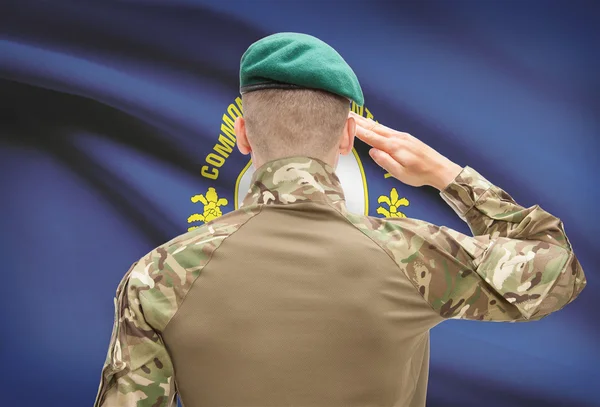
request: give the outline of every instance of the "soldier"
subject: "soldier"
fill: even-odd
[[[240,71],[244,116],[235,122],[238,147],[243,154],[250,154],[256,169],[242,207],[161,245],[133,264],[116,290],[115,324],[95,406],[174,406],[177,392],[185,406],[321,406],[326,407],[425,406],[429,359],[429,330],[447,318],[486,321],[535,321],[565,306],[576,298],[587,283],[559,219],[536,205],[526,209],[472,168],[459,166],[407,133],[399,132],[349,112],[349,100],[363,106],[363,93],[354,72],[334,49],[312,36],[281,32],[252,44],[242,57]],[[470,227],[474,237],[419,220],[402,218],[383,219],[347,212],[341,183],[335,173],[339,155],[351,153],[355,135],[372,146],[371,158],[400,181],[413,186],[429,185],[438,189],[441,196]]]

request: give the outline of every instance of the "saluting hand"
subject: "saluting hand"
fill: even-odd
[[[410,134],[397,131],[350,111],[350,116],[356,120],[356,137],[373,147],[369,152],[370,155],[377,164],[386,170],[395,178],[408,185],[415,186],[429,185],[441,191],[445,189],[456,177],[462,170],[462,168]]]

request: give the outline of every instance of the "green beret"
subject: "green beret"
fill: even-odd
[[[242,56],[240,67],[240,94],[270,88],[290,89],[297,88],[308,88],[324,90],[347,98],[361,107],[364,103],[364,97],[358,80],[354,72],[337,51],[327,44],[319,39],[309,35],[297,33],[284,32],[271,35],[261,39],[251,45]]]

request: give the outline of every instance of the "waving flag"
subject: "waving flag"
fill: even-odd
[[[6,0],[0,3],[0,186],[4,196],[0,201],[4,292],[2,300],[5,333],[0,360],[4,368],[2,405],[37,406],[85,406],[93,402],[112,327],[114,292],[131,263],[161,243],[237,208],[246,192],[253,172],[249,157],[236,150],[233,122],[243,111],[238,86],[239,58],[250,43],[277,31],[304,32],[321,38],[340,52],[356,72],[365,93],[365,107],[351,106],[355,112],[416,136],[461,165],[469,165],[511,194],[523,206],[539,205],[560,218],[588,277],[588,289],[568,308],[539,322],[523,324],[495,324],[449,321],[433,330],[428,406],[599,406],[597,367],[600,363],[597,272],[600,225],[597,214],[599,161],[598,76],[600,69],[598,9],[592,2],[446,2],[350,2],[141,0],[123,2]],[[368,146],[357,140],[353,152],[340,160],[338,171],[351,211],[373,216],[418,218],[469,233],[468,229],[432,188],[410,188],[391,177],[368,157]]]

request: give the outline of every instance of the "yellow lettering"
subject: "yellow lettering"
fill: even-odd
[[[240,111],[243,113],[242,100],[242,98],[238,96],[235,100],[236,103]]]
[[[219,153],[226,158],[227,158],[232,151],[232,147],[234,146],[234,142],[228,138],[220,134],[218,139],[219,143],[214,146],[214,151],[218,153]]]
[[[358,106],[353,100],[352,105],[352,111],[357,114],[361,116],[363,115],[363,111],[364,107],[362,106]]]
[[[206,158],[206,162],[213,165],[217,167],[221,167],[224,164],[225,160],[224,158],[213,153],[210,153]]]
[[[218,170],[213,168],[212,171],[213,169],[212,173],[210,173],[207,171],[209,167],[207,166],[203,166],[201,169],[201,173],[204,177],[215,180],[217,179],[219,171]]]
[[[372,113],[370,112],[368,108],[365,108],[365,111],[367,115],[366,116],[367,119],[373,119],[374,117]]]
[[[234,128],[232,125],[223,123],[221,125],[221,132],[228,137],[233,140],[236,138]],[[228,117],[224,115],[224,122],[226,119],[230,122],[231,122],[229,118]]]
[[[234,104],[230,104],[227,110],[227,112],[233,119],[234,121],[237,117],[241,117],[242,115],[235,105]]]

